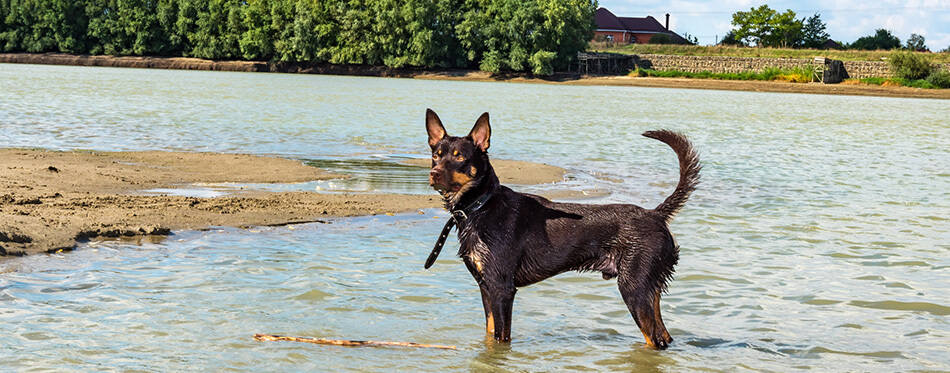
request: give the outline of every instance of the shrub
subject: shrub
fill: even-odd
[[[672,44],[672,39],[670,35],[661,33],[656,33],[658,34],[655,34],[649,39],[648,44]]]
[[[947,70],[939,69],[935,69],[926,79],[927,82],[937,87],[942,88],[950,88],[950,74]]]
[[[533,74],[538,75],[553,75],[554,69],[552,63],[556,56],[556,52],[546,51],[538,51],[531,56],[529,60]]]
[[[923,79],[930,75],[933,69],[928,59],[921,54],[908,51],[894,51],[889,56],[889,64],[893,74],[897,77],[912,80]]]

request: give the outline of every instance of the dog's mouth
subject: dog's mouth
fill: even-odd
[[[460,191],[463,187],[463,185],[455,184],[451,185],[436,183],[430,181],[430,186],[435,190],[441,193],[456,193]]]

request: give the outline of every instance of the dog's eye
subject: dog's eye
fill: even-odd
[[[458,162],[463,162],[465,161],[465,157],[463,156],[457,156],[456,159]]]
[[[437,154],[432,154],[432,158],[433,160],[437,160],[439,159],[439,155]]]

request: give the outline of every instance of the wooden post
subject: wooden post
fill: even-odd
[[[339,340],[287,336],[263,334],[255,334],[253,338],[258,341],[288,341],[340,346],[351,347],[371,347],[390,346],[409,347],[426,348],[449,349],[455,350],[456,346],[435,345],[410,342],[380,341]]]

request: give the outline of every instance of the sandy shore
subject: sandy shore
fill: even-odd
[[[187,186],[199,183],[290,183],[342,178],[346,175],[337,175],[288,159],[237,154],[159,152],[100,152],[78,151],[65,152],[0,148],[0,257],[52,252],[73,249],[78,241],[90,238],[149,235],[168,235],[172,230],[230,226],[280,225],[314,221],[323,218],[402,212],[441,206],[441,201],[435,192],[431,195],[355,194],[323,194],[312,192],[286,192],[240,191],[223,197],[205,198],[146,194],[146,190]],[[499,160],[493,162],[502,182],[513,184],[540,184],[563,180],[564,170],[557,167]]]
[[[561,73],[549,78],[542,79],[523,74],[493,75],[482,71],[458,70],[395,69],[382,66],[341,65],[302,63],[245,61],[217,61],[179,57],[134,57],[75,55],[52,53],[37,54],[27,53],[0,53],[0,63],[15,63],[61,65],[202,70],[228,71],[301,73],[393,77],[440,80],[486,81],[579,85],[597,85],[697,89],[816,94],[950,99],[950,89],[921,89],[905,87],[888,87],[858,84],[791,83],[768,81],[730,81],[724,80],[607,76],[585,76]]]

